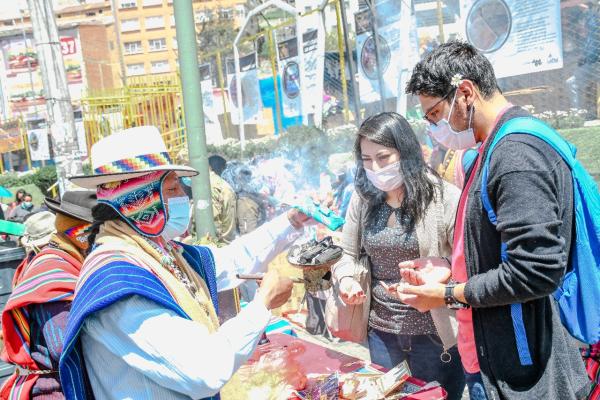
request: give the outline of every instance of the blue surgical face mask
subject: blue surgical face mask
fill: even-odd
[[[190,218],[190,200],[186,195],[181,197],[175,197],[167,199],[168,213],[168,218],[164,228],[161,234],[162,238],[168,241],[172,240],[184,234],[188,229]]]

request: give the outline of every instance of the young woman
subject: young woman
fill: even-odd
[[[360,127],[355,144],[355,153],[357,161],[356,192],[351,199],[344,228],[342,242],[346,255],[333,269],[340,297],[347,305],[365,304],[365,322],[368,326],[368,344],[372,362],[390,369],[406,359],[414,376],[425,381],[438,381],[448,392],[450,400],[461,398],[465,383],[452,324],[453,319],[446,308],[422,313],[389,295],[386,287],[401,282],[399,263],[421,257],[446,257],[451,254],[454,220],[459,194],[457,188],[443,181],[425,164],[418,140],[407,121],[397,113],[382,113],[369,118]],[[358,278],[367,274],[371,283],[363,286]],[[368,263],[358,260],[368,256]]]

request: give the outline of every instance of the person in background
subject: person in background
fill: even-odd
[[[268,199],[261,193],[261,186],[253,176],[252,170],[246,165],[238,161],[233,161],[228,163],[226,168],[221,176],[231,187],[234,191],[237,199],[236,204],[236,209],[237,229],[239,234],[243,235],[254,230],[265,222],[267,218],[266,212]]]
[[[30,214],[34,213],[34,207],[33,202],[32,195],[28,193],[25,193],[22,198],[22,200],[19,205],[12,209],[9,216],[8,220],[21,223],[25,221]]]
[[[399,263],[423,256],[450,256],[454,229],[454,220],[459,194],[458,189],[442,180],[425,164],[416,135],[405,118],[395,113],[386,112],[367,118],[359,129],[355,144],[355,157],[357,164],[355,191],[350,201],[342,236],[343,257],[332,269],[332,278],[343,301],[350,305],[365,303],[363,320],[368,327],[367,341],[372,362],[389,369],[406,360],[414,377],[427,381],[437,381],[448,391],[448,400],[461,399],[465,383],[450,312],[444,308],[429,313],[423,313],[391,296],[386,292],[386,285],[392,285],[401,281]],[[363,287],[359,280],[362,275],[370,275],[371,286]],[[363,253],[370,261],[365,263],[357,260]]]
[[[10,204],[10,208],[11,210],[15,208],[20,205],[23,200],[24,195],[25,197],[26,192],[24,189],[20,189],[16,192],[15,197],[15,201]]]
[[[217,238],[217,241],[221,243],[230,243],[236,238],[236,196],[234,191],[230,185],[217,174],[210,166],[209,175],[211,190],[211,196],[213,212],[213,216]],[[224,172],[219,169],[220,173]]]
[[[218,155],[213,155],[209,157],[208,156],[208,161],[210,169],[216,174],[216,175],[221,176],[224,170],[226,169],[227,165],[227,161],[222,156]]]
[[[58,373],[59,360],[63,347],[64,333],[77,279],[87,250],[87,234],[92,221],[91,209],[96,203],[95,191],[67,191],[60,202],[46,197],[45,205],[57,215],[47,211],[37,213],[24,221],[27,228],[22,244],[29,250],[27,260],[16,270],[13,282],[13,290],[2,313],[2,329],[5,345],[2,358],[15,366],[17,371],[7,379],[0,390],[0,399],[64,399]]]
[[[415,66],[407,87],[407,93],[418,95],[433,137],[448,148],[458,150],[479,146],[476,162],[467,174],[457,212],[452,259],[418,259],[401,265],[401,274],[406,283],[396,288],[399,299],[422,311],[446,305],[457,310],[459,326],[458,344],[471,399],[583,399],[589,394],[590,386],[577,346],[562,324],[553,295],[559,286],[566,272],[574,234],[574,198],[572,173],[560,155],[546,142],[532,135],[515,133],[500,139],[488,164],[487,192],[497,218],[497,226],[491,223],[482,200],[482,161],[500,128],[510,119],[530,116],[526,111],[509,103],[500,90],[490,61],[472,45],[459,41],[449,41],[434,50]]]

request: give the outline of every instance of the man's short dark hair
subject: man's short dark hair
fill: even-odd
[[[221,175],[225,169],[227,164],[226,160],[221,156],[219,155],[213,155],[208,158],[208,162],[211,169],[214,172],[219,176],[221,176]]]
[[[406,93],[410,94],[423,95],[434,97],[446,97],[453,88],[451,84],[452,78],[458,74],[462,79],[468,79],[476,85],[484,98],[489,98],[500,90],[491,64],[487,58],[473,46],[466,42],[455,40],[442,44],[424,57],[415,67],[406,88]]]

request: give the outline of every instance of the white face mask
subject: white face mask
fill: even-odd
[[[403,178],[402,174],[400,170],[400,162],[396,162],[376,172],[369,169],[365,168],[365,170],[367,177],[373,185],[377,188],[382,191],[387,192],[394,190],[400,187],[403,182]]]
[[[184,234],[188,229],[190,218],[190,207],[189,198],[185,196],[170,198],[167,200],[168,210],[168,218],[162,233],[161,236],[167,241],[172,240]]]
[[[465,130],[458,132],[453,129],[448,121],[449,121],[455,104],[456,97],[456,93],[455,93],[447,120],[446,117],[435,124],[430,123],[429,130],[433,138],[438,142],[447,148],[456,150],[472,148],[476,145],[475,135],[472,126],[472,120],[474,108],[472,105],[471,107],[469,119],[469,127]]]

